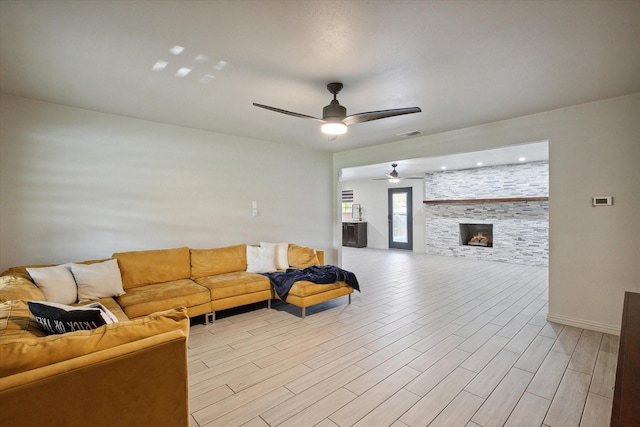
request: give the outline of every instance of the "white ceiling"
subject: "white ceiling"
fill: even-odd
[[[528,163],[542,161],[548,161],[548,141],[541,141],[532,143],[515,145],[494,149],[443,156],[398,160],[390,162],[342,169],[340,180],[344,182],[366,179],[384,179],[392,170],[392,162],[397,164],[396,170],[401,178],[424,178],[425,173],[436,172],[444,170],[457,170],[511,164]]]
[[[399,140],[398,134],[416,130],[428,135],[640,91],[640,1],[447,1],[275,1],[216,0],[212,1],[68,1],[48,0],[20,1],[0,0],[0,89],[1,93],[126,116],[334,152]],[[332,99],[325,86],[333,80],[345,83],[338,98],[350,114],[373,110],[419,106],[424,112],[350,126],[348,133],[332,141],[320,133],[318,123],[253,107],[253,101],[313,116],[321,116],[321,109]],[[193,71],[182,79],[174,74],[183,65]],[[151,71],[158,59],[169,63],[163,71]],[[178,56],[168,52],[175,44],[185,48]]]

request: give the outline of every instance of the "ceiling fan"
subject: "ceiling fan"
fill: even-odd
[[[333,95],[333,99],[328,106],[323,107],[323,114],[321,119],[315,117],[289,111],[257,103],[253,103],[254,106],[296,117],[311,119],[323,123],[321,132],[331,135],[338,135],[346,133],[348,125],[402,115],[421,112],[420,107],[401,108],[367,112],[360,113],[347,116],[347,109],[338,103],[337,94],[343,89],[343,84],[338,82],[334,82],[327,85],[327,90]]]
[[[400,177],[399,173],[397,172],[396,167],[398,166],[397,163],[392,163],[392,170],[390,173],[386,174],[386,178],[376,178],[373,180],[387,180],[390,182],[395,183],[401,181],[399,180],[408,179],[424,179],[421,177]]]

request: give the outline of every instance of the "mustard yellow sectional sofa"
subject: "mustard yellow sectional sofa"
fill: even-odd
[[[263,301],[269,302],[279,298],[264,275],[248,271],[247,244],[240,244],[219,248],[206,249],[178,248],[114,253],[112,258],[116,259],[122,281],[123,294],[96,299],[117,315],[120,308],[127,319],[136,319],[156,312],[184,306],[189,317],[204,315],[213,320],[217,311]],[[353,289],[343,281],[319,285],[304,280],[295,283],[290,290],[286,302],[301,308],[301,318],[305,317],[306,308],[341,296],[353,294]],[[26,269],[46,266],[12,267],[0,275],[0,302],[15,299],[46,300]],[[324,252],[295,244],[284,244],[286,248],[286,264],[292,268],[303,269],[310,266],[324,264]],[[22,285],[10,291],[6,284],[8,280]],[[93,260],[80,263],[90,265],[104,262],[107,260]]]
[[[221,248],[199,249],[184,248],[116,253],[112,256],[118,261],[125,293],[115,299],[130,319],[178,306],[185,306],[190,317],[206,314],[209,319],[215,319],[215,312],[266,300],[270,308],[270,301],[278,298],[269,281],[264,275],[248,271],[247,244],[240,244]],[[342,281],[320,286],[305,280],[294,283],[285,302],[301,308],[301,318],[305,317],[307,307],[346,295],[353,293],[353,289]],[[295,244],[286,244],[288,266],[299,269],[324,264],[324,252]]]
[[[217,311],[257,302],[279,299],[266,276],[251,271],[247,245],[242,244],[222,248],[204,249],[179,248],[115,253],[110,260],[86,261],[72,265],[74,273],[105,265],[116,260],[121,284],[104,294],[92,284],[81,292],[78,280],[78,298],[94,295],[91,302],[100,302],[118,321],[94,329],[47,335],[30,311],[27,301],[45,301],[48,288],[37,285],[30,274],[48,266],[14,267],[0,274],[0,425],[22,426],[43,425],[59,426],[80,425],[108,426],[125,425],[189,426],[188,395],[187,344],[190,318],[201,315],[213,320]],[[346,295],[351,296],[353,289],[344,282],[319,285],[305,281],[297,281],[290,290],[285,302],[301,307],[304,319],[306,307]],[[293,244],[279,244],[281,258],[289,266],[300,269],[324,263],[324,252]]]

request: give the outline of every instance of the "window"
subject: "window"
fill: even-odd
[[[353,195],[353,190],[342,190],[342,213],[351,214],[352,210],[353,200],[354,200]]]

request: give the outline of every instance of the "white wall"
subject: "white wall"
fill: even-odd
[[[389,249],[388,228],[388,188],[412,187],[413,215],[413,251],[425,253],[424,237],[425,233],[425,219],[423,206],[424,194],[424,180],[407,180],[392,184],[385,180],[357,180],[342,183],[342,189],[354,189],[354,203],[362,204],[363,212],[363,221],[367,222],[367,232],[368,238],[367,247],[378,249]]]
[[[640,229],[637,225],[640,207],[640,93],[574,106],[533,115],[409,140],[342,152],[334,154],[334,178],[342,168],[421,157],[451,154],[542,140],[549,140],[550,213],[549,319],[568,324],[614,333],[619,329],[624,290],[640,291]],[[591,196],[614,196],[614,206],[592,208]],[[334,243],[339,236],[334,232]]]
[[[327,250],[327,262],[335,261],[335,252],[332,248],[332,212],[331,155],[289,146],[155,123],[2,95],[0,99],[0,271],[12,266],[39,263],[58,263],[108,257],[114,252],[183,246],[202,248],[263,241],[292,242]],[[260,215],[252,218],[252,201],[257,201]]]

